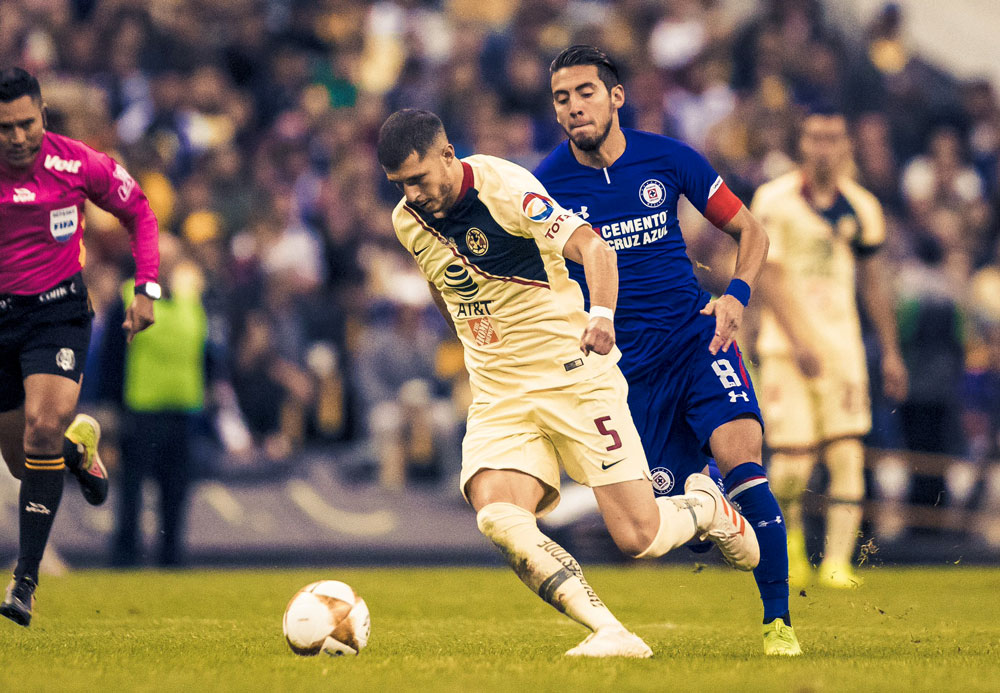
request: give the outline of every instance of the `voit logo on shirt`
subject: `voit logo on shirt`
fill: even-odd
[[[75,205],[50,211],[50,232],[53,238],[59,242],[67,242],[75,233],[78,226],[78,209]]]
[[[63,159],[57,155],[51,154],[45,156],[44,168],[61,172],[66,172],[75,174],[78,173],[83,161],[78,160],[67,160]]]

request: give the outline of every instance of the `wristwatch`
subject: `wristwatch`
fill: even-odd
[[[147,282],[135,286],[135,295],[143,295],[154,300],[160,299],[162,295],[162,291],[160,285],[155,282]]]

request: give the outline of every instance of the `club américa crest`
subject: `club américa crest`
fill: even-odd
[[[466,243],[471,253],[477,256],[482,256],[487,252],[489,245],[488,239],[485,233],[480,228],[472,227],[466,232]]]

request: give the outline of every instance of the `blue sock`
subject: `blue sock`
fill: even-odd
[[[760,548],[760,562],[754,573],[764,608],[764,624],[777,618],[788,618],[789,606],[787,537],[785,524],[780,508],[769,487],[764,468],[756,463],[748,462],[735,467],[724,479],[725,488],[730,500],[754,527]]]
[[[708,466],[708,473],[710,477],[724,494],[726,491],[724,481],[721,472],[713,458],[709,458],[707,466]]]

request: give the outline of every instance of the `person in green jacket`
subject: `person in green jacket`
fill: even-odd
[[[121,432],[121,468],[118,474],[119,489],[112,549],[112,564],[119,567],[138,565],[141,561],[141,530],[140,521],[143,481],[149,476],[159,487],[158,509],[160,521],[157,565],[176,566],[183,562],[183,527],[193,470],[189,446],[193,421],[206,405],[206,349],[208,342],[208,322],[202,302],[203,275],[197,265],[186,256],[182,242],[170,234],[161,234],[160,241],[162,298],[158,300],[156,325],[138,335],[126,346],[123,341],[105,347],[123,367],[121,392],[123,409]],[[122,286],[122,311],[126,310],[134,295],[133,283],[129,281]]]

